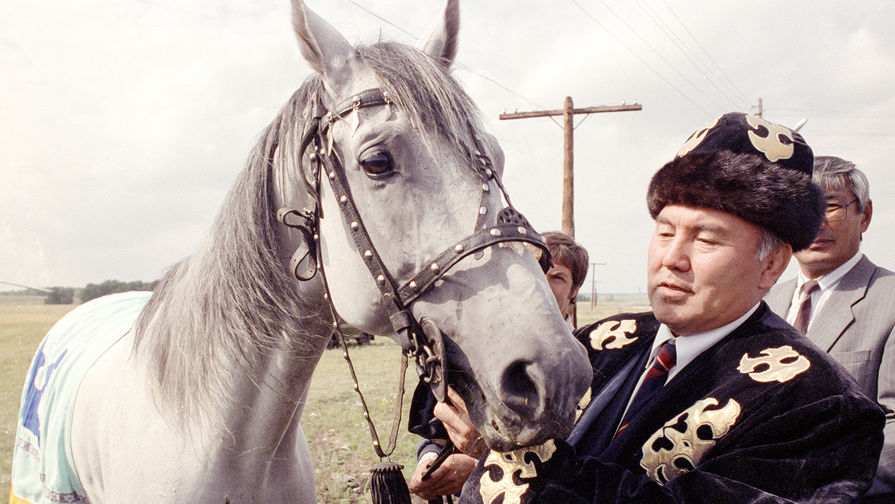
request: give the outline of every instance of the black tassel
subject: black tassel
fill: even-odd
[[[411,504],[410,494],[402,472],[403,466],[397,463],[389,462],[382,462],[375,465],[371,470],[371,491],[373,504]]]

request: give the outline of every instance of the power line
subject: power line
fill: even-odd
[[[370,15],[399,30],[408,35],[415,40],[419,37],[417,36],[398,25],[381,16],[360,4],[353,0],[345,0],[347,1],[365,12]]]
[[[736,107],[740,106],[736,99],[730,96],[726,90],[722,89],[710,74],[707,64],[701,62],[698,57],[693,51],[684,45],[680,37],[667,24],[660,20],[659,16],[647,5],[641,0],[635,0],[635,2],[672,43],[680,49],[682,53],[693,65],[696,70],[701,73],[710,84]]]
[[[668,10],[672,15],[684,29],[697,46],[718,69],[722,76],[727,80],[730,85],[742,98],[745,103],[750,101],[746,96],[727,75],[723,70],[723,69],[714,59],[711,55],[698,40],[692,32],[671,7],[666,0],[662,0]]]
[[[895,145],[891,146],[870,146],[842,145],[833,144],[829,145],[825,145],[824,150],[828,152],[836,152],[841,153],[850,152],[861,153],[870,151],[881,152],[886,152],[895,151]]]
[[[645,38],[621,16],[613,10],[611,6],[604,0],[599,0],[612,15],[616,18],[643,43],[658,57],[668,65],[674,72],[714,105],[722,109],[726,108],[717,102],[692,81],[672,63],[666,58]]]
[[[821,116],[838,116],[845,117],[868,118],[881,118],[886,119],[895,117],[895,113],[866,113],[842,111],[820,110],[783,108],[775,107],[775,110],[785,112]]]
[[[824,135],[847,136],[895,136],[895,132],[876,132],[868,131],[838,130],[833,131],[831,130],[819,130],[811,129],[811,135]]]
[[[455,65],[459,68],[466,70],[481,78],[486,80],[508,92],[539,108],[547,108],[533,101],[521,94],[511,89],[497,81],[470,67],[459,62],[455,62]],[[562,125],[557,120],[552,117],[548,118],[562,129]]]
[[[530,99],[488,76],[456,60],[454,65],[471,73],[491,83],[525,101],[540,108],[547,108],[542,105]],[[354,0],[346,0],[366,13],[408,35],[414,40],[418,40],[419,36],[414,34],[395,23],[358,3]],[[555,119],[550,118],[557,126],[562,127]]]
[[[641,63],[648,68],[670,87],[688,101],[707,115],[712,114],[704,108],[676,86],[657,70],[641,57],[622,40],[612,32],[589,12],[585,9],[575,0],[570,0],[574,5],[618,42]]]

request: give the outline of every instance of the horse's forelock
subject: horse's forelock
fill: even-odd
[[[421,130],[436,135],[445,140],[447,144],[457,149],[460,156],[471,156],[475,150],[474,135],[480,135],[481,126],[479,110],[457,81],[440,65],[428,55],[418,49],[402,44],[390,42],[381,42],[373,45],[355,47],[361,60],[369,66],[380,80],[380,84],[391,100],[405,113],[412,124]]]

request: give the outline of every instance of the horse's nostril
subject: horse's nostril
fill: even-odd
[[[540,408],[539,391],[530,372],[531,363],[526,361],[517,361],[507,367],[503,374],[501,384],[505,404],[519,415],[525,417],[530,417],[537,413]]]

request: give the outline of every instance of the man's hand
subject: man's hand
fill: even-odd
[[[468,414],[465,403],[460,395],[449,386],[447,390],[448,401],[437,403],[434,408],[434,414],[444,425],[454,445],[463,453],[475,459],[479,458],[487,449],[483,439],[473,426]]]
[[[426,471],[435,457],[433,452],[431,456],[423,456],[417,466],[409,484],[409,491],[426,500],[432,500],[439,496],[458,493],[476,466],[476,460],[466,455],[458,453],[449,455],[439,468],[434,471],[424,482],[421,477]]]

